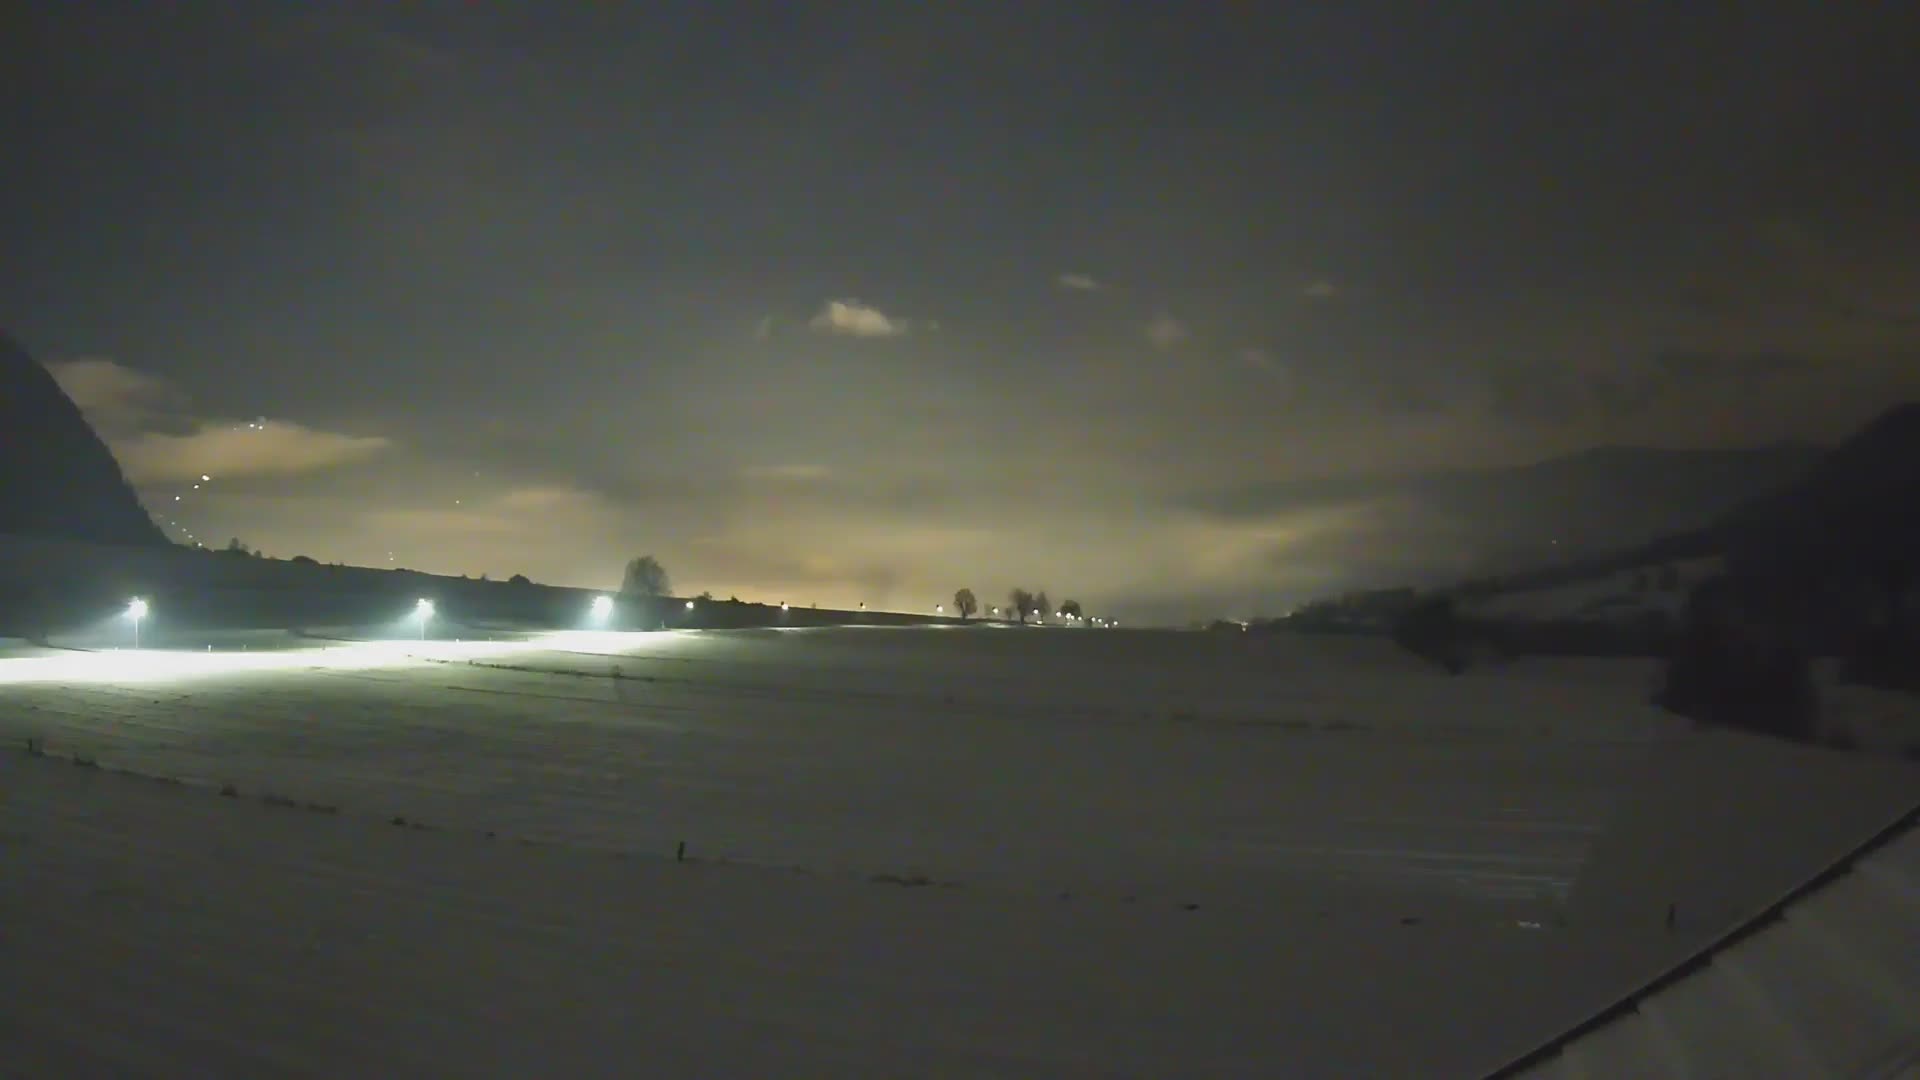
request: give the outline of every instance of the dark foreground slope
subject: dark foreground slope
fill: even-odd
[[[113,545],[162,546],[166,539],[145,512],[110,451],[46,369],[6,333],[0,331],[0,534],[42,535]]]

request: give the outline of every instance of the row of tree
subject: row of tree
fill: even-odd
[[[1009,590],[1007,611],[1023,623],[1030,617],[1044,617],[1052,608],[1045,590],[1036,593],[1019,586]],[[971,619],[980,609],[978,600],[971,588],[962,588],[956,592],[953,599],[954,607],[963,619]],[[1070,599],[1063,602],[1057,612],[1062,616],[1079,620],[1085,614],[1079,601]]]
[[[669,595],[671,591],[670,579],[662,564],[653,555],[643,555],[632,560],[626,565],[621,591],[623,595],[639,597],[657,597]],[[1034,592],[1017,586],[1008,593],[1008,613],[1015,615],[1023,625],[1029,617],[1043,617],[1053,609],[1046,591]],[[977,595],[969,588],[961,588],[953,596],[953,607],[962,619],[971,619],[981,610]],[[1084,617],[1083,607],[1077,600],[1069,599],[1060,604],[1058,612],[1061,616],[1077,620]]]

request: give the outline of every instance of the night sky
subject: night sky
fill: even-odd
[[[928,609],[965,584],[991,604],[1021,583],[1126,619],[1271,610],[1348,583],[1412,541],[1363,497],[1217,516],[1196,508],[1281,481],[1446,465],[1507,465],[1601,444],[1723,446],[1837,438],[1920,386],[1920,21],[1912,5],[1500,4],[507,4],[96,4],[46,1],[1,15],[0,321],[53,368],[112,444],[151,507],[213,545],[235,535],[278,556],[611,586],[630,555],[658,554],[682,591],[826,605]]]

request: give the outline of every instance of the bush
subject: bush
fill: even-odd
[[[1756,595],[1724,576],[1703,582],[1689,595],[1684,619],[1653,703],[1699,724],[1740,729],[1801,742],[1814,741],[1819,727],[1819,705],[1811,658],[1790,627],[1765,612]]]
[[[1863,634],[1842,660],[1841,677],[1844,681],[1881,689],[1920,692],[1920,642],[1894,625],[1881,624]]]
[[[1396,621],[1393,632],[1395,642],[1417,656],[1440,666],[1450,674],[1459,675],[1468,667],[1469,650],[1465,634],[1450,597],[1437,596],[1416,604]]]

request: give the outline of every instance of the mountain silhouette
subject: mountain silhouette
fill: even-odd
[[[1734,569],[1765,577],[1884,579],[1891,575],[1911,580],[1920,561],[1920,403],[1904,403],[1883,414],[1817,461],[1798,482],[1733,509],[1713,526]]]
[[[29,534],[116,545],[160,546],[168,541],[146,513],[111,452],[47,370],[9,336],[0,331],[0,534]]]

